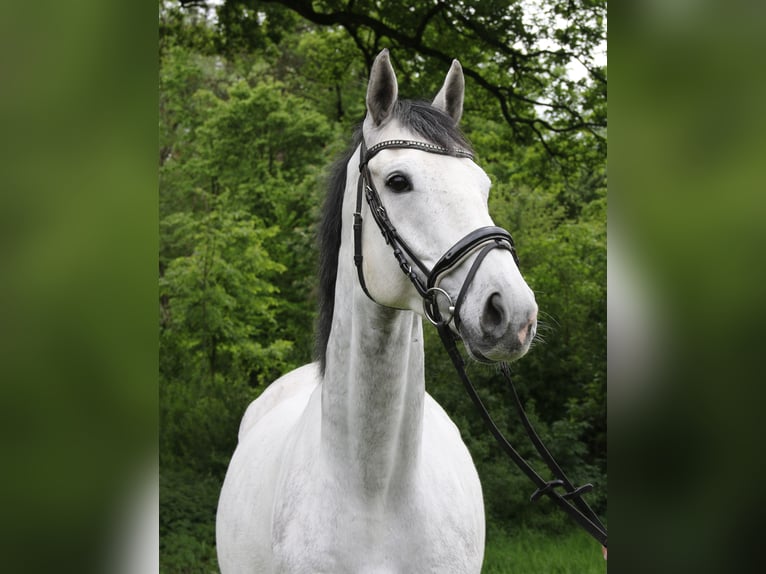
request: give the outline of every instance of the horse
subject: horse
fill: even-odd
[[[317,360],[277,379],[246,409],[220,495],[216,529],[218,559],[222,574],[287,572],[334,573],[397,572],[479,573],[484,558],[485,522],[482,489],[475,466],[455,424],[424,388],[423,318],[447,325],[474,359],[484,362],[516,360],[527,352],[536,330],[537,304],[516,263],[509,234],[494,225],[488,212],[489,176],[472,160],[471,148],[457,126],[463,111],[465,83],[461,66],[456,59],[432,103],[399,99],[397,79],[386,49],[373,60],[366,95],[366,115],[349,149],[333,170],[319,228],[320,262]]]

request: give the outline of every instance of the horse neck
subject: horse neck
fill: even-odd
[[[325,374],[322,385],[322,447],[332,468],[337,469],[340,482],[364,497],[376,498],[394,494],[398,488],[405,487],[414,472],[421,444],[425,394],[422,320],[411,311],[399,311],[383,307],[370,300],[359,287],[352,255],[350,234],[344,224],[344,235],[340,250],[333,322],[327,349]]]

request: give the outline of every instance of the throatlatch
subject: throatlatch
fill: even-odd
[[[363,139],[361,145],[356,204],[354,215],[354,259],[360,285],[367,296],[374,301],[365,283],[363,268],[362,237],[362,197],[366,198],[371,214],[403,272],[410,280],[422,298],[425,315],[436,327],[445,348],[465,388],[498,444],[536,487],[530,498],[534,502],[544,495],[549,497],[576,522],[603,546],[607,548],[607,530],[582,496],[593,488],[592,483],[575,487],[547,449],[529,421],[511,378],[508,364],[500,363],[501,371],[511,387],[516,410],[533,445],[555,478],[546,482],[506,439],[491,417],[465,371],[465,363],[456,346],[456,336],[448,325],[454,320],[456,331],[460,329],[460,309],[468,288],[485,257],[494,249],[504,249],[510,251],[518,267],[519,262],[511,234],[500,227],[490,226],[477,229],[460,240],[442,256],[430,271],[418,258],[393,226],[372,180],[368,165],[369,160],[384,148],[411,149],[444,155],[474,159],[470,152],[459,148],[451,149],[429,143],[406,140],[389,140],[377,144],[368,150]],[[456,299],[438,286],[440,278],[458,265],[469,255],[478,250],[478,254],[471,267]],[[439,297],[446,299],[449,316],[443,318],[439,306]],[[426,279],[421,278],[413,264]]]

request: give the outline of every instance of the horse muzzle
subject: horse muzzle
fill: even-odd
[[[524,301],[520,310],[510,296],[504,296],[501,292],[495,291],[486,298],[478,317],[477,326],[471,326],[472,321],[461,320],[461,336],[470,354],[476,359],[483,362],[512,361],[518,359],[528,351],[537,329],[537,306],[533,299]]]

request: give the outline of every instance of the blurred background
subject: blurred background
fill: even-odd
[[[517,240],[523,271],[542,305],[542,339],[513,371],[538,430],[575,481],[596,483],[591,503],[606,517],[606,382],[608,369],[609,509],[613,570],[638,572],[755,570],[763,496],[756,483],[761,449],[761,355],[764,135],[763,8],[759,2],[610,2],[611,132],[607,210],[606,147],[606,18],[604,2],[289,2],[152,2],[145,3],[39,3],[8,6],[0,27],[0,121],[2,125],[0,299],[2,334],[3,557],[8,571],[158,571],[157,544],[162,545],[162,572],[214,572],[213,519],[218,490],[243,408],[280,372],[312,359],[313,229],[325,167],[346,147],[353,126],[361,119],[368,64],[380,48],[390,47],[404,97],[432,97],[454,56],[466,68],[467,98],[463,126],[493,183],[491,213]],[[568,544],[562,573],[599,555],[596,545],[543,503],[528,504],[528,487],[485,436],[438,348],[428,340],[428,390],[449,409],[473,453],[484,484],[488,521],[488,562],[506,564],[505,541],[519,541],[510,553]],[[494,372],[475,366],[471,372],[496,417],[514,438],[516,426]],[[162,504],[156,517],[158,474]]]

